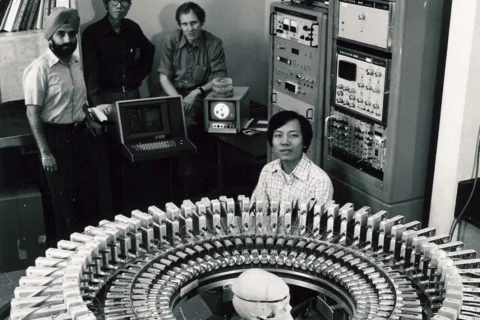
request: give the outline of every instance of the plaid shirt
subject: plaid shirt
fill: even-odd
[[[281,205],[283,201],[289,201],[298,200],[300,202],[306,202],[313,198],[317,199],[317,203],[321,204],[333,198],[333,186],[331,181],[327,174],[310,160],[304,153],[302,158],[290,175],[286,176],[284,173],[279,159],[273,161],[264,166],[261,172],[259,180],[251,198],[251,203],[259,199],[270,202],[276,199]]]

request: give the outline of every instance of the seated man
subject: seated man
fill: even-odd
[[[197,3],[187,2],[179,6],[176,11],[176,20],[180,28],[165,35],[162,40],[160,46],[159,81],[164,92],[168,95],[182,95],[184,111],[188,137],[197,147],[197,157],[182,157],[177,165],[177,173],[179,177],[177,184],[179,198],[190,198],[206,191],[213,183],[212,178],[216,176],[215,163],[215,145],[204,129],[204,118],[203,103],[206,93],[212,90],[213,84],[213,79],[227,76],[226,64],[222,41],[217,37],[202,29],[205,22],[205,12]]]
[[[214,78],[227,76],[226,64],[222,41],[211,33],[202,29],[205,22],[205,12],[197,3],[187,2],[179,6],[176,11],[176,20],[180,28],[165,35],[160,46],[160,64],[158,69],[160,85],[167,95],[182,95],[187,127],[203,122],[203,99],[206,93],[212,90]]]
[[[308,120],[304,117],[293,111],[283,111],[276,114],[270,119],[267,134],[268,141],[274,153],[279,159],[273,161],[264,166],[260,174],[260,178],[251,198],[252,205],[258,199],[270,202],[273,200],[279,201],[280,205],[283,201],[308,201],[314,197],[319,205],[333,198],[333,188],[332,183],[327,174],[310,160],[304,153],[310,146],[313,134],[311,126]]]
[[[262,269],[250,269],[243,272],[234,282],[232,286],[232,291],[234,295],[232,303],[238,315],[243,319],[281,319],[286,320],[293,319],[290,313],[291,310],[289,288],[285,282],[277,276]]]

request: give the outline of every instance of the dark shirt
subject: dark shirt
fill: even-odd
[[[124,85],[128,91],[139,87],[144,79],[151,71],[155,49],[154,45],[146,38],[138,24],[129,19],[123,19],[121,24],[119,33],[115,32],[108,19],[108,15],[102,19],[88,26],[83,33],[82,40],[82,47],[84,66],[84,70],[89,100],[92,105],[102,104],[101,91],[120,91]]]
[[[169,78],[176,89],[181,91],[195,88],[206,83],[215,78],[227,76],[227,72],[225,56],[222,41],[217,37],[207,31],[203,30],[202,37],[194,47],[188,42],[180,29],[178,29],[165,35],[160,44],[160,60],[158,72],[165,75]]]

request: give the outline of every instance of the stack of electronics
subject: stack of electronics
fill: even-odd
[[[250,101],[248,97],[249,87],[233,87],[233,91],[232,95],[218,95],[217,92],[212,91],[204,100],[204,113],[205,131],[211,133],[226,133],[235,134],[241,132],[249,119],[250,115]]]

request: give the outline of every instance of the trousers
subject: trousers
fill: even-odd
[[[93,211],[96,198],[94,190],[96,190],[96,184],[93,178],[93,166],[92,151],[90,147],[90,139],[88,130],[85,124],[83,123],[76,125],[72,124],[66,125],[61,125],[44,124],[45,135],[49,148],[57,163],[57,171],[49,172],[42,169],[46,181],[48,186],[48,195],[51,201],[53,211],[53,215],[55,236],[57,240],[68,238],[71,233],[81,231],[92,219],[91,214]]]
[[[112,134],[97,136],[91,147],[97,152],[94,152],[94,159],[96,170],[96,177],[99,188],[98,189],[99,204],[97,213],[98,219],[104,219],[113,220],[115,213],[119,213],[124,210],[118,203],[114,203],[115,201],[120,202],[122,195],[122,191],[116,189],[121,187],[111,182],[116,182],[115,177],[119,174],[120,168],[120,163],[114,158],[119,157],[118,153],[113,150],[112,144],[119,143],[112,138],[118,133],[116,131]],[[103,103],[112,104],[118,101],[136,99],[140,98],[139,89],[127,91],[126,92],[112,91],[100,91]],[[111,128],[115,130],[118,128]]]

